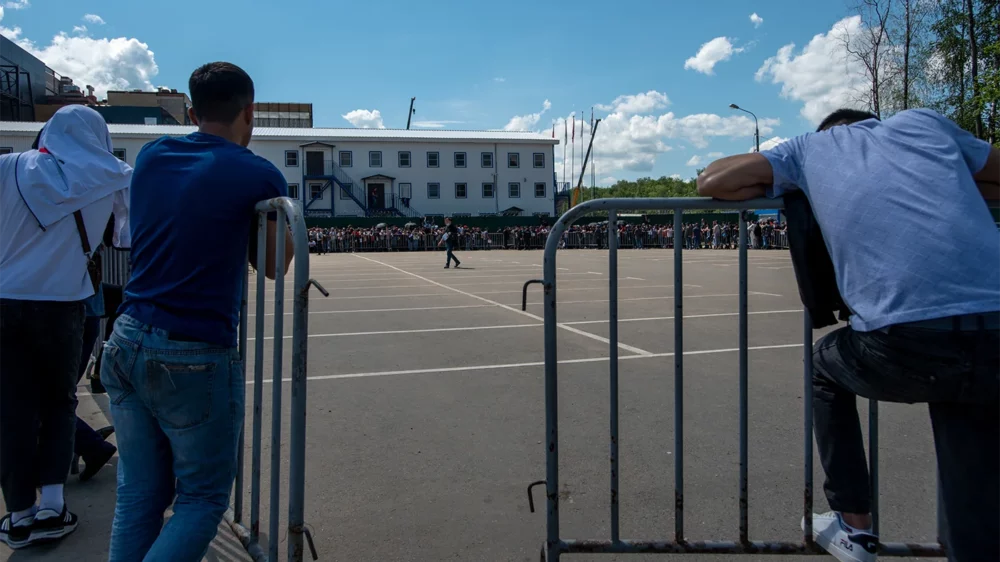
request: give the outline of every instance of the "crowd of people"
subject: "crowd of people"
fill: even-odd
[[[380,224],[374,227],[314,227],[309,230],[310,251],[317,254],[353,252],[416,251],[434,250],[446,230],[444,226],[438,226],[428,220],[421,225],[397,226]],[[542,249],[550,231],[549,226],[512,226],[494,229],[457,225],[458,233],[456,248],[464,251],[509,249],[516,250]],[[739,235],[738,223],[730,221],[704,220],[699,223],[685,223],[681,238],[684,249],[734,249],[738,247]],[[618,247],[639,249],[650,248],[673,248],[675,236],[673,224],[660,225],[645,222],[638,223],[621,223],[618,227]],[[581,225],[573,225],[564,232],[559,246],[564,249],[601,249],[607,246],[608,226],[606,222]],[[750,249],[787,249],[785,234],[786,225],[770,218],[749,222],[747,232]]]

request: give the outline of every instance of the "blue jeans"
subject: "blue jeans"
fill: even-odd
[[[168,333],[123,315],[116,322],[113,335],[106,344],[100,378],[108,391],[119,450],[117,499],[109,557],[111,562],[202,560],[228,505],[237,467],[237,446],[244,419],[245,382],[238,350],[211,344],[171,339]],[[173,517],[163,526],[164,512],[173,502]]]

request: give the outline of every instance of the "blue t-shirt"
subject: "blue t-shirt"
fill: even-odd
[[[210,343],[231,347],[236,347],[243,276],[246,272],[249,236],[256,204],[262,200],[287,195],[287,182],[274,165],[245,148],[216,136],[197,132],[181,138],[164,137],[146,145],[137,157],[131,184],[131,278],[126,287],[120,312],[155,327]]]
[[[904,111],[884,121],[870,120],[799,136],[762,153],[772,165],[775,181],[767,196],[776,197],[789,190],[800,188],[808,197],[832,259],[841,295],[852,311],[851,324],[855,330],[868,331],[895,324],[1000,310],[1000,234],[972,176],[984,168],[991,148],[934,111],[920,109]]]

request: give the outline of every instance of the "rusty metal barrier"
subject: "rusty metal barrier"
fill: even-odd
[[[720,201],[704,198],[632,199],[599,199],[586,202],[569,210],[554,225],[546,243],[543,261],[543,279],[529,281],[524,287],[525,296],[529,284],[540,283],[544,291],[544,383],[546,418],[546,478],[528,486],[529,506],[534,512],[532,489],[543,484],[546,490],[547,530],[541,558],[543,562],[557,562],[562,554],[579,553],[790,554],[827,554],[814,543],[812,529],[813,495],[812,325],[808,312],[804,312],[804,426],[804,503],[803,507],[804,527],[802,542],[751,540],[749,536],[748,421],[748,341],[747,220],[739,220],[739,321],[738,344],[739,366],[739,520],[737,540],[691,540],[684,535],[684,516],[683,289],[683,244],[674,244],[674,452],[674,539],[652,540],[621,539],[619,523],[619,439],[617,297],[618,235],[606,236],[609,251],[610,455],[610,537],[601,539],[567,539],[560,536],[557,326],[557,252],[563,233],[579,218],[594,211],[607,211],[609,224],[615,224],[618,210],[674,210],[674,233],[681,232],[684,210],[739,210],[741,214],[750,209],[781,208],[783,201],[766,199],[737,202]],[[878,401],[869,400],[869,454],[874,532],[878,534]],[[945,553],[939,539],[938,543],[879,543],[878,554],[882,556],[944,557]],[[943,536],[939,496],[938,537]]]
[[[226,512],[225,519],[255,562],[274,562],[278,560],[281,488],[282,391],[284,320],[284,274],[280,274],[285,258],[285,243],[275,244],[275,261],[278,269],[273,288],[274,340],[271,393],[270,476],[268,553],[264,553],[259,543],[261,496],[262,428],[264,373],[264,341],[266,280],[261,270],[256,277],[253,397],[251,446],[250,509],[249,528],[244,522],[245,467],[244,462],[244,432],[241,432],[238,450],[238,470],[234,487],[234,505]],[[287,522],[288,562],[304,561],[303,538],[307,542],[314,560],[318,558],[311,536],[304,522],[306,401],[309,291],[314,286],[325,296],[329,296],[325,289],[309,276],[309,241],[300,205],[286,196],[260,202],[256,207],[258,229],[257,264],[262,268],[266,261],[266,237],[268,214],[275,213],[279,234],[283,225],[288,225],[292,232],[294,257],[293,288],[291,379],[291,410],[289,418],[288,507]],[[239,331],[239,348],[245,374],[247,354],[249,271],[244,278]]]

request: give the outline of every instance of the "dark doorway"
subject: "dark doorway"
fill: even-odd
[[[324,176],[324,153],[317,151],[306,151],[306,176]]]
[[[368,205],[369,209],[385,209],[385,183],[370,183],[367,185],[368,191]]]

